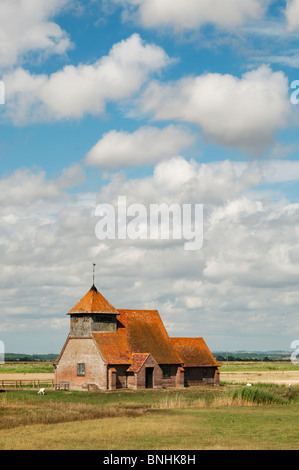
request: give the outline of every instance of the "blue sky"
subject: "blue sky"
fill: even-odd
[[[298,106],[291,102],[291,83],[299,78],[299,0],[215,0],[214,7],[206,0],[2,0],[0,7],[0,79],[5,83],[6,103],[0,106],[0,237],[1,289],[0,338],[9,352],[59,352],[68,331],[68,319],[65,314],[90,288],[92,263],[97,263],[97,287],[116,308],[158,308],[171,336],[203,336],[212,350],[260,349],[288,349],[299,334],[298,308],[299,256],[298,192],[299,172]],[[152,203],[204,204],[204,241],[202,249],[195,253],[184,251],[184,244],[169,240],[97,240],[95,208],[99,203],[114,204],[124,194],[130,201],[147,206]]]

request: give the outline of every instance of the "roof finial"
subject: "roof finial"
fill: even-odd
[[[93,286],[95,286],[95,268],[96,264],[94,262],[93,264]]]

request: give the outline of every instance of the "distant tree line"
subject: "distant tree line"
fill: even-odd
[[[5,353],[5,362],[51,362],[56,360],[58,356],[58,354],[34,354],[32,355],[12,353]]]
[[[244,362],[248,361],[252,362],[256,361],[257,362],[264,361],[262,362],[281,361],[290,361],[290,352],[280,351],[282,352],[245,352],[247,353],[239,352],[234,353],[230,352],[214,352],[213,354],[217,361],[222,362],[227,361],[231,362],[236,361]]]

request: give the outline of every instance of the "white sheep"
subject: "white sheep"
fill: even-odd
[[[251,383],[247,383],[247,386],[250,387],[253,385]]]
[[[45,395],[45,388],[40,388],[40,391],[39,389],[38,394],[43,395]]]
[[[292,387],[292,383],[288,383],[290,384],[288,386],[290,390]]]

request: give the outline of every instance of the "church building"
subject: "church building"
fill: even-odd
[[[219,375],[218,364],[202,338],[170,338],[157,310],[138,310],[116,309],[109,303],[93,285],[89,292],[67,313],[70,317],[70,331],[60,354],[55,364],[55,382],[57,389],[66,387],[72,390],[110,390],[123,388],[132,389],[179,387],[209,384],[219,384]]]

